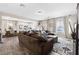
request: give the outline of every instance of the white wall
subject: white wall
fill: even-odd
[[[1,27],[2,20],[0,15],[0,17],[0,29]]]
[[[77,5],[78,7],[77,11],[78,21],[78,25],[79,23],[79,4]]]

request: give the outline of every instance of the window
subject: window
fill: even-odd
[[[57,19],[56,22],[56,32],[59,32],[63,33],[64,31],[64,24],[63,19]]]

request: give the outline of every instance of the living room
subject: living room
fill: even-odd
[[[77,9],[77,3],[10,3],[12,4],[6,3],[2,3],[4,4],[0,4],[0,23],[1,35],[0,52],[1,55],[74,55],[75,53],[75,48],[74,43],[76,43],[72,41],[74,41],[73,38],[75,35],[73,37],[72,33],[76,31],[77,19],[76,21],[77,17],[77,12],[76,7]]]

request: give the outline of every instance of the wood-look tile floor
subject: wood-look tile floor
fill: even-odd
[[[0,55],[28,55],[28,49],[24,48],[22,48],[19,46],[19,42],[18,37],[12,37],[8,38],[3,38],[2,41],[4,43],[1,44],[0,42]]]

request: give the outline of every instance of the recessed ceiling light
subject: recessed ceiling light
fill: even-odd
[[[21,3],[20,6],[22,7],[26,6],[25,5]]]
[[[38,13],[42,13],[43,12],[39,10]]]
[[[43,15],[44,14],[44,10],[38,9],[37,9],[35,13],[39,15]]]

